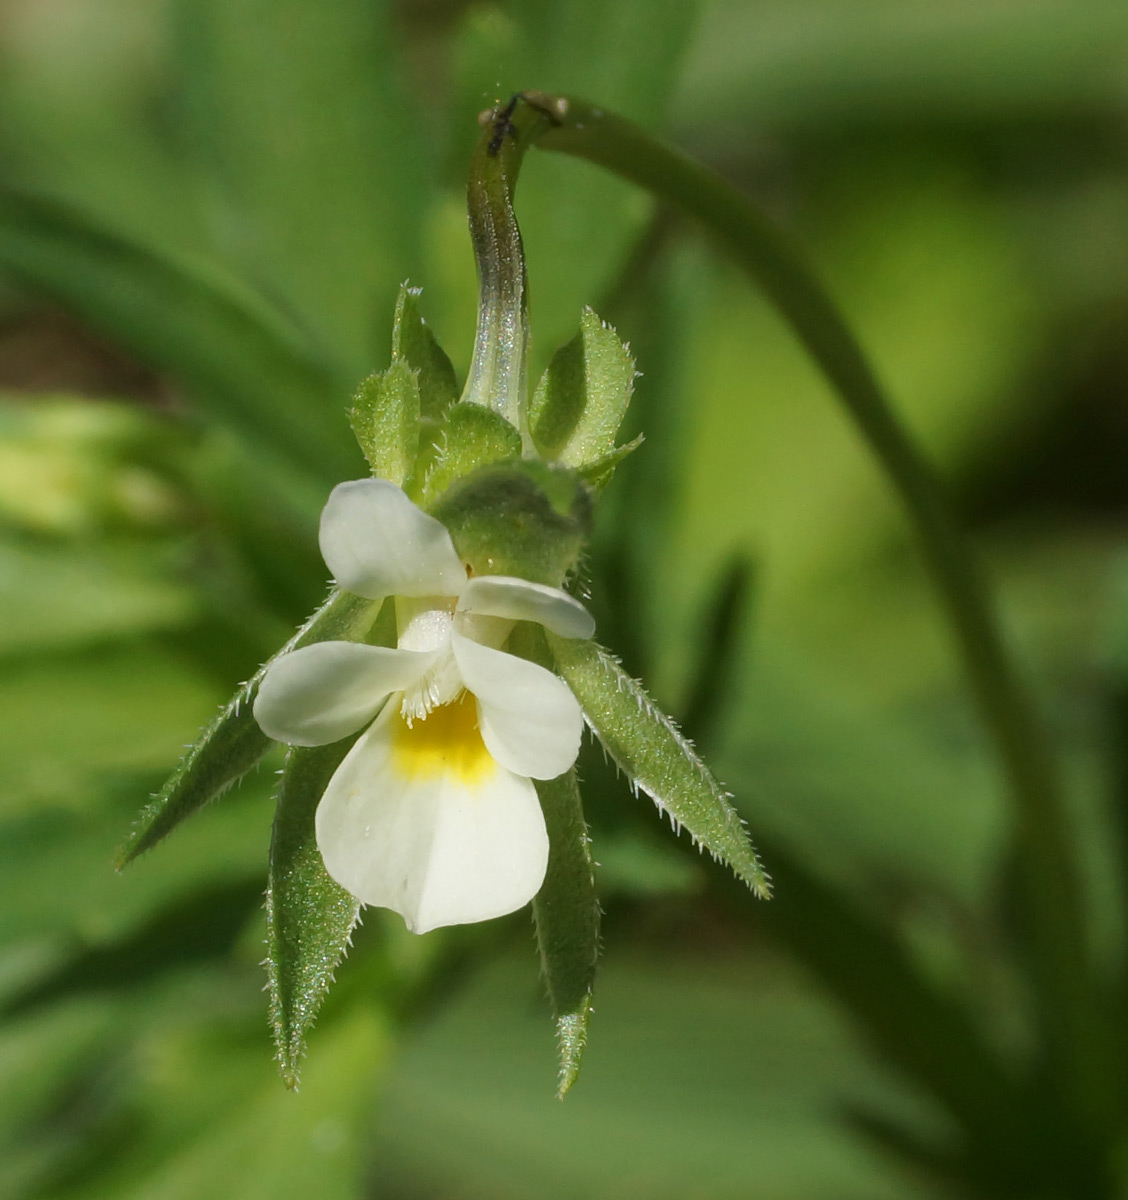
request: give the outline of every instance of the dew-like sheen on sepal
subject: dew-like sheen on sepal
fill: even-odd
[[[479,468],[450,486],[434,504],[430,512],[448,528],[457,552],[476,575],[510,575],[556,587],[578,559],[591,528],[592,508],[589,490],[576,471],[530,460],[513,460]]]

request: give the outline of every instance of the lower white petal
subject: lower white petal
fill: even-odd
[[[385,698],[392,692],[402,692],[426,674],[433,665],[436,655],[340,641],[326,641],[297,649],[274,659],[263,677],[253,707],[255,719],[269,738],[299,746],[325,745],[356,732],[372,720]]]
[[[489,755],[475,726],[475,707],[469,697],[408,726],[392,703],[345,757],[327,788],[316,813],[317,842],[329,875],[364,903],[389,908],[401,914],[410,930],[420,934],[436,927],[481,921],[513,911],[531,900],[542,884],[547,864],[548,837],[533,783],[505,769]]]
[[[468,581],[458,601],[458,611],[513,620],[526,620],[539,623],[561,637],[574,638],[591,638],[595,631],[595,622],[588,610],[578,601],[560,589],[509,576],[478,576]]]
[[[477,697],[482,738],[493,757],[510,770],[534,779],[552,779],[572,767],[578,754],[583,725],[582,710],[567,686],[549,670],[505,652],[481,645],[455,632],[452,637],[452,648],[465,685]]]

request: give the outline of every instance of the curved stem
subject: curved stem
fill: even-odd
[[[527,92],[521,97],[546,119],[537,142],[541,147],[594,161],[697,219],[764,290],[835,389],[903,502],[955,636],[971,689],[1005,775],[1013,805],[1019,887],[1030,935],[1031,963],[1040,1020],[1050,1051],[1076,1092],[1087,1092],[1094,1074],[1101,1074],[1089,1011],[1088,958],[1073,844],[1056,768],[1025,689],[1014,668],[973,555],[939,479],[898,420],[851,330],[796,248],[725,181],[627,121],[597,107],[570,98]]]
[[[550,122],[536,107],[518,104],[516,96],[507,107],[482,114],[483,131],[471,160],[467,193],[468,213],[480,284],[480,295],[474,353],[462,399],[494,410],[520,430],[526,446],[530,445],[526,415],[527,283],[522,240],[513,208],[513,196],[520,165],[527,148]]]

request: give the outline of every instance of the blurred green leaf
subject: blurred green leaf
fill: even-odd
[[[0,538],[0,656],[12,657],[78,647],[129,636],[134,637],[188,625],[198,616],[198,602],[192,590],[154,567],[154,548],[147,546],[118,545],[98,550],[38,545]]]
[[[387,1083],[370,1154],[375,1185],[389,1196],[415,1191],[460,1200],[523,1200],[534,1195],[573,1200],[597,1196],[644,1196],[651,1200],[727,1200],[752,1193],[767,1200],[906,1200],[905,1176],[859,1146],[832,1116],[835,1106],[849,1098],[934,1131],[936,1123],[913,1090],[893,1083],[867,1060],[833,1008],[760,948],[710,941],[711,922],[698,912],[690,945],[679,947],[662,936],[644,952],[620,946],[601,971],[598,1011],[600,1038],[588,1050],[583,1081],[561,1106],[543,1088],[551,1057],[536,1007],[529,1003],[526,963],[517,955],[478,972],[457,1003],[411,1033]]]
[[[186,731],[196,727],[217,699],[212,685],[174,654],[152,647],[130,645],[119,648],[106,647],[6,664],[0,695],[0,817],[32,808],[42,799],[68,796],[80,803],[91,780],[101,773],[125,770],[157,770],[177,757]]]
[[[716,144],[743,138],[750,127],[773,130],[815,129],[825,136],[841,137],[844,127],[883,122],[898,125],[961,120],[987,123],[1094,111],[1124,102],[1124,83],[1117,67],[1128,47],[1128,15],[1117,0],[1097,0],[1079,6],[1069,0],[954,2],[908,6],[889,0],[867,3],[827,3],[822,0],[760,2],[751,10],[739,0],[709,5],[681,90],[678,117],[697,131],[694,141]]]
[[[0,269],[33,294],[53,300],[146,363],[184,382],[212,418],[232,427],[264,452],[278,454],[323,479],[335,480],[357,472],[342,415],[345,389],[339,366],[323,360],[282,316],[238,281],[202,263],[147,246],[107,228],[74,209],[44,198],[0,190]]]
[[[26,989],[0,1004],[0,1016],[7,1019],[82,994],[104,991],[130,991],[171,970],[191,969],[201,962],[226,955],[243,931],[250,912],[257,908],[261,897],[261,878],[256,874],[253,878],[221,883],[177,896],[171,907],[155,912],[140,928],[130,930],[118,940],[80,950]]]
[[[180,0],[174,11],[189,144],[211,172],[221,209],[216,231],[233,259],[283,301],[355,377],[370,370],[376,332],[382,326],[399,282],[417,269],[429,152],[395,61],[399,46],[392,10],[363,0],[338,0],[330,5],[309,4],[307,0]]]

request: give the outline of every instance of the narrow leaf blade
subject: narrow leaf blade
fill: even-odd
[[[306,1035],[334,979],[334,972],[346,953],[360,913],[360,902],[328,876],[316,843],[315,811],[328,783],[356,739],[352,737],[324,747],[289,749],[280,785],[271,846],[267,905],[267,962],[271,1017],[279,1064],[287,1087],[297,1088]]]
[[[532,904],[542,968],[556,1025],[560,1060],[558,1098],[563,1098],[578,1076],[591,1012],[591,999],[599,948],[600,912],[595,890],[594,865],[575,769],[555,779],[535,783],[549,832],[550,851],[546,878]]]
[[[263,758],[274,744],[262,731],[253,717],[253,703],[269,661],[241,688],[204,731],[164,787],[142,811],[135,827],[116,859],[119,870],[161,840],[179,824],[234,785]],[[355,640],[369,631],[376,615],[376,606],[371,601],[334,589],[322,606],[280,651],[279,655],[311,643],[338,638]]]
[[[611,757],[635,785],[647,793],[677,826],[684,826],[694,840],[733,870],[759,898],[767,898],[771,887],[741,820],[726,793],[670,719],[660,712],[640,684],[628,676],[614,657],[593,642],[565,639],[547,634],[557,669],[579,700],[589,724]]]

